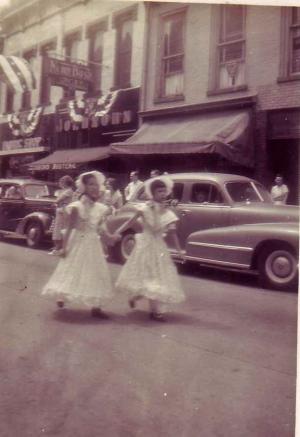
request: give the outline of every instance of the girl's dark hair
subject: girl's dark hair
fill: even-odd
[[[65,185],[65,186],[69,188],[73,188],[74,190],[75,186],[75,185],[73,180],[71,176],[67,175],[64,176],[60,179],[61,183]]]
[[[92,174],[85,174],[87,175],[83,175],[82,178],[82,183],[85,185],[87,185],[88,181],[93,178],[94,178],[96,177]]]
[[[150,185],[150,191],[153,196],[155,192],[158,189],[166,188],[166,186],[164,182],[160,180],[154,180]]]

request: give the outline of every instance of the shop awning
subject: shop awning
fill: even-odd
[[[176,116],[146,121],[142,125],[136,133],[123,143],[115,143],[111,145],[111,155],[136,155],[201,154],[218,154],[229,160],[241,165],[249,167],[253,167],[253,144],[251,130],[250,116],[249,111],[230,111],[197,115],[183,116]]]
[[[109,156],[109,147],[93,147],[91,148],[87,148],[64,150],[58,150],[54,152],[48,156],[44,158],[29,164],[29,168],[34,171],[51,170],[59,170],[76,169],[80,164],[104,159]]]

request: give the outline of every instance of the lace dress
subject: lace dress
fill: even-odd
[[[113,297],[113,294],[109,270],[98,234],[98,230],[107,213],[107,207],[100,203],[92,203],[85,196],[80,200],[72,203],[65,208],[69,214],[73,208],[77,208],[77,223],[72,231],[68,243],[66,258],[61,258],[53,274],[48,282],[43,289],[42,294],[54,297],[58,300],[63,300],[66,302],[73,302],[91,306],[100,306],[106,301]]]
[[[136,235],[136,244],[128,260],[122,270],[116,284],[116,288],[120,291],[128,293],[130,297],[142,296],[152,300],[156,300],[165,303],[178,303],[184,300],[185,296],[181,286],[178,274],[170,255],[166,244],[163,237],[168,230],[173,227],[178,219],[176,215],[170,210],[162,207],[158,204],[151,203],[142,209],[142,218],[144,229],[142,233]]]

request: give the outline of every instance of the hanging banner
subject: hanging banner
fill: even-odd
[[[73,62],[58,59],[45,56],[43,59],[43,75],[49,77],[51,80],[51,85],[59,86],[70,89],[77,90],[88,91],[90,85],[93,81],[93,72],[91,68],[85,65]]]

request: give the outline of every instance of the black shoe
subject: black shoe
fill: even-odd
[[[63,301],[60,300],[56,302],[58,308],[64,308],[64,301]]]
[[[132,309],[134,309],[136,306],[136,300],[133,298],[132,298],[128,300],[129,307]]]
[[[103,319],[109,319],[109,316],[100,309],[102,308],[96,308],[96,307],[91,309],[91,313],[92,317],[95,317]]]
[[[158,322],[165,322],[167,321],[165,317],[162,313],[157,313],[151,312],[149,315],[150,319]]]

